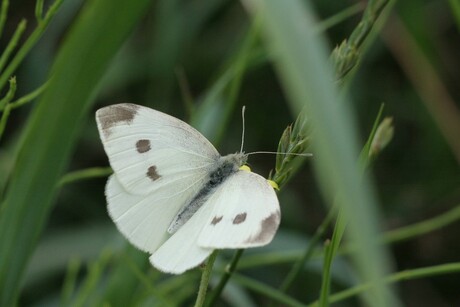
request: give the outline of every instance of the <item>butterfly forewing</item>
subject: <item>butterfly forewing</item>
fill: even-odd
[[[154,192],[169,194],[175,191],[188,191],[192,194],[197,192],[206,179],[210,169],[220,156],[214,146],[196,130],[182,121],[161,112],[133,104],[118,104],[102,108],[96,112],[96,117],[100,135],[111,165],[121,184],[129,193],[144,195]]]
[[[280,216],[279,203],[276,194],[273,189],[263,177],[254,173],[243,171],[240,171],[230,176],[211,196],[203,206],[213,206],[212,212],[209,216],[208,220],[204,222],[204,226],[198,238],[198,243],[201,247],[221,249],[222,248],[242,248],[260,246],[268,244],[273,238],[277,230],[280,220]]]

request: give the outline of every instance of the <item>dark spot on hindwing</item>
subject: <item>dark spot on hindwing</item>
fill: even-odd
[[[116,125],[120,122],[124,122],[128,124],[131,124],[133,120],[137,113],[139,106],[132,104],[120,104],[106,107],[98,110],[97,115],[99,121],[101,125],[101,128],[105,136],[108,137],[111,133],[110,129]]]
[[[151,166],[148,168],[147,175],[152,181],[154,181],[160,178],[162,176],[160,175],[159,174],[156,169],[156,166]]]
[[[136,148],[139,153],[144,153],[148,152],[151,148],[150,140],[143,139],[136,141]]]
[[[247,213],[245,212],[243,213],[241,213],[235,216],[235,218],[233,220],[233,224],[238,224],[243,223],[246,219]]]
[[[271,239],[276,232],[280,221],[280,212],[276,211],[269,216],[263,220],[261,222],[261,227],[260,231],[256,235],[252,236],[245,241],[248,243],[255,243],[259,242],[264,243],[268,240]]]
[[[223,216],[217,217],[216,215],[211,222],[212,225],[216,225],[218,223],[222,220]]]

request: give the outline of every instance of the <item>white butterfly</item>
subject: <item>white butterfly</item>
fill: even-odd
[[[271,185],[261,176],[251,172],[238,169],[246,162],[247,156],[242,153],[221,156],[210,142],[196,130],[181,120],[155,110],[137,105],[124,103],[101,108],[95,113],[101,139],[114,173],[108,180],[105,191],[109,215],[126,238],[138,248],[151,254],[150,261],[154,267],[165,272],[179,274],[202,263],[214,249],[255,247],[268,244],[276,233],[280,220],[280,213],[278,199]]]

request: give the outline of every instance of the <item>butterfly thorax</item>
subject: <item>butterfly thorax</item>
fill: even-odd
[[[220,157],[216,162],[215,166],[209,173],[208,179],[198,193],[193,197],[191,201],[184,205],[173,220],[168,229],[168,233],[173,234],[192,217],[207,200],[215,189],[219,186],[231,175],[237,172],[241,166],[245,164],[248,156],[243,153],[236,153]]]

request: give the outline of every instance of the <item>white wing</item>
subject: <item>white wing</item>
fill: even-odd
[[[122,234],[134,245],[141,250],[152,253],[168,238],[167,229],[180,208],[186,202],[187,194],[176,191],[169,191],[170,195],[167,196],[161,195],[165,193],[154,193],[147,195],[135,195],[126,191],[119,181],[117,174],[110,176],[106,186],[106,195],[108,206],[108,211],[111,218],[115,223]]]
[[[217,249],[228,248],[245,248],[266,245],[271,241],[277,230],[280,220],[280,216],[279,203],[276,194],[265,178],[255,173],[244,171],[239,171],[226,179],[207,201],[203,206],[213,207],[212,212],[208,219],[200,221],[204,226],[198,238],[198,245],[204,248],[213,248]]]
[[[196,130],[184,122],[161,112],[148,108],[132,104],[125,103],[110,106],[99,109],[96,113],[96,118],[101,139],[105,150],[109,158],[110,164],[123,187],[129,192],[134,194],[145,195],[155,192],[166,196],[174,191],[181,191],[195,195],[204,183],[210,169],[216,162],[220,156],[212,144]]]
[[[106,193],[109,214],[119,229],[134,245],[142,250],[152,253],[168,238],[167,229],[180,208],[191,200],[202,187],[208,176],[209,168],[212,168],[219,155],[215,148],[198,132],[187,124],[173,117],[151,109],[131,104],[119,104],[102,108],[95,113],[101,139],[115,174],[109,179],[106,188]]]
[[[200,247],[197,243],[199,235],[203,228],[203,223],[208,220],[213,208],[212,206],[204,204],[194,215],[155,252],[149,258],[152,265],[161,271],[176,274],[180,274],[203,263],[213,250],[214,249]]]

